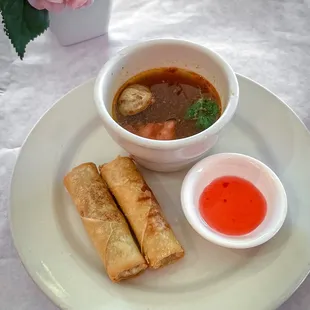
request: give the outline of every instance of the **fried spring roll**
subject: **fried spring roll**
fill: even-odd
[[[108,275],[112,281],[116,282],[136,275],[148,267],[136,244],[130,231],[127,223],[123,215],[116,205],[108,189],[106,184],[100,176],[97,169],[96,165],[92,163],[85,163],[75,168],[64,177],[64,184],[77,208],[85,228],[100,257],[104,264]]]
[[[150,188],[148,186],[131,159],[127,157],[119,157],[109,163],[104,165],[99,168],[101,175],[107,183],[109,188],[115,197],[122,210],[129,222],[133,230],[140,245],[141,251],[144,255],[150,267],[155,269],[171,263],[184,256],[184,251],[166,220],[165,220],[160,207]]]

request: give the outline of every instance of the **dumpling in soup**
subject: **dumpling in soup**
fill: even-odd
[[[118,108],[120,112],[123,116],[134,115],[141,112],[147,108],[152,103],[153,99],[152,93],[148,87],[139,84],[135,84],[127,87],[121,94],[118,100]]]

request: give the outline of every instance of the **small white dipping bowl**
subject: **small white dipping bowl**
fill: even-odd
[[[258,160],[245,155],[232,153],[222,153],[207,157],[199,162],[190,169],[183,182],[181,192],[181,198],[182,206],[185,216],[192,227],[204,238],[216,244],[230,248],[251,248],[263,244],[274,236],[279,230],[283,224],[287,213],[287,199],[285,190],[281,182],[274,172],[267,166]],[[199,209],[199,200],[202,193],[206,186],[216,179],[223,176],[234,176],[246,179],[258,188],[265,198],[267,203],[267,211],[266,216],[262,223],[254,230],[246,235],[236,236],[225,235],[212,229],[201,217]]]
[[[237,107],[239,95],[239,85],[235,74],[231,67],[216,53],[206,47],[182,40],[170,39],[160,39],[143,42],[129,47],[122,50],[108,61],[101,70],[97,77],[94,90],[94,99],[105,128],[114,141],[132,155],[137,162],[148,169],[165,172],[179,170],[200,159],[217,142],[219,133],[223,127],[227,125],[235,113]],[[218,92],[221,100],[223,112],[219,119],[209,128],[195,135],[182,139],[165,141],[153,140],[137,136],[121,127],[111,116],[113,100],[119,88],[130,78],[144,71],[162,67],[176,67],[192,71],[201,75],[211,82]]]

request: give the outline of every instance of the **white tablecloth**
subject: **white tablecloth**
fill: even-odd
[[[236,71],[261,83],[286,101],[310,129],[310,0],[212,0],[157,0],[114,0],[109,35],[68,47],[61,47],[51,33],[47,32],[34,42],[30,43],[24,62],[18,59],[3,32],[0,29],[0,310],[55,310],[56,308],[38,288],[27,274],[12,243],[8,219],[9,199],[9,186],[13,168],[22,143],[32,127],[44,112],[48,110],[56,100],[74,87],[95,76],[107,58],[121,48],[144,39],[163,37],[173,37],[184,38],[208,45],[225,57]],[[308,278],[292,297],[279,309],[283,310],[310,310],[310,278]]]

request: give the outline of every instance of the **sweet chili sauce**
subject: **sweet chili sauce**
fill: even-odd
[[[250,182],[242,178],[231,176],[225,176],[214,180],[208,185],[206,187],[200,197],[199,204],[200,214],[207,224],[215,230],[226,235],[243,235],[249,233],[259,226],[265,218],[267,210],[267,203],[265,198],[261,192]]]

